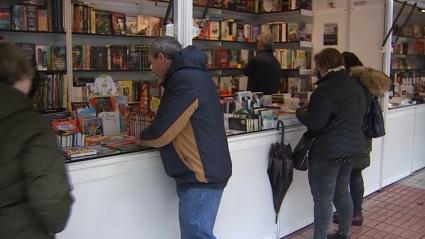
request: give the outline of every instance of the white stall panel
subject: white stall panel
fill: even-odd
[[[411,174],[411,168],[413,145],[414,124],[415,114],[415,108],[410,109],[399,109],[402,111],[394,110],[390,110],[387,116],[386,129],[387,136],[385,136],[384,143],[383,168],[382,182],[384,187],[393,183]]]
[[[415,123],[415,127],[413,154],[412,170],[413,172],[421,169],[425,167],[425,106],[421,106],[416,109]]]

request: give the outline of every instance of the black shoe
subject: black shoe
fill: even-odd
[[[351,225],[354,226],[358,226],[358,227],[362,226],[363,220],[362,212],[361,210],[359,211],[354,211]],[[336,211],[333,215],[333,223],[338,224],[339,224],[339,217]]]
[[[337,231],[336,233],[328,234],[327,237],[329,239],[350,239],[350,236],[346,236],[340,235]]]

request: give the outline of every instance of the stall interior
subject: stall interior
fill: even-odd
[[[3,17],[0,21],[0,37],[2,41],[14,42],[27,52],[29,59],[36,71],[30,96],[34,102],[34,108],[49,119],[56,133],[58,142],[67,163],[119,154],[148,150],[136,143],[136,136],[151,123],[160,104],[163,89],[151,72],[148,54],[149,45],[155,38],[166,34],[163,23],[170,24],[174,19],[164,16],[171,1],[142,0],[136,3],[130,0],[117,2],[92,0],[84,2],[55,0],[47,1],[22,1],[6,0],[0,4]],[[309,100],[316,80],[311,65],[313,47],[312,38],[313,15],[311,1],[284,0],[271,3],[265,2],[236,0],[232,1],[210,1],[209,13],[204,15],[206,1],[193,1],[193,25],[206,21],[200,34],[194,37],[193,45],[203,49],[209,60],[208,66],[217,88],[223,110],[225,128],[229,136],[275,128],[280,119],[288,126],[299,124],[295,116],[295,109]],[[267,30],[274,35],[274,54],[280,63],[282,72],[279,92],[273,95],[247,91],[247,78],[243,73],[250,58],[257,55],[256,37]]]
[[[391,57],[391,77],[393,81],[393,86],[390,92],[389,109],[424,103],[425,91],[425,52],[424,48],[425,38],[425,28],[424,13],[423,9],[419,8],[415,5],[408,5],[404,2],[395,1],[394,6],[394,16],[399,16],[394,23],[392,34],[392,41],[393,51]]]

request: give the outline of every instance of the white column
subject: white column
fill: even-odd
[[[383,72],[387,74],[388,75],[390,75],[391,58],[392,46],[392,34],[391,32],[384,47],[383,48],[384,55],[383,64]],[[385,19],[385,34],[387,34],[391,28],[392,25],[394,20],[393,17],[394,5],[394,1],[392,0],[386,0],[386,7],[385,12],[386,10]]]
[[[67,92],[68,96],[67,95],[68,103],[72,101],[73,79],[73,66],[72,49],[73,45],[72,36],[73,18],[72,13],[73,5],[71,1],[72,0],[63,0],[64,12],[65,16],[64,21],[64,28],[66,32],[66,50],[67,72],[66,72],[68,80],[68,84],[67,88],[68,88]]]
[[[392,41],[392,34],[391,32],[383,49],[383,72],[389,76],[390,76],[391,72],[391,63]],[[385,19],[385,33],[387,34],[390,30],[394,20],[393,14],[394,8],[394,0],[386,0],[386,7],[385,12],[386,10]],[[385,147],[385,137],[382,137],[381,147],[380,170],[380,190],[382,189],[383,183],[383,166]],[[387,92],[384,97],[380,98],[381,105],[384,115],[384,122],[387,122],[388,105],[389,97],[389,93]]]
[[[192,31],[193,25],[192,21],[193,15],[193,0],[174,0],[174,13],[173,11],[176,30],[176,36],[179,41],[182,45],[184,47],[189,46],[187,45],[192,45]]]

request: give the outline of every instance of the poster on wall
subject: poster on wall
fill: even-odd
[[[338,45],[338,23],[325,23],[324,26],[324,43],[322,43],[326,46],[334,45]]]
[[[326,7],[327,9],[331,9],[336,8],[336,0],[326,0]]]
[[[367,5],[367,2],[369,1],[365,0],[355,0],[352,2],[352,6],[362,6]]]

